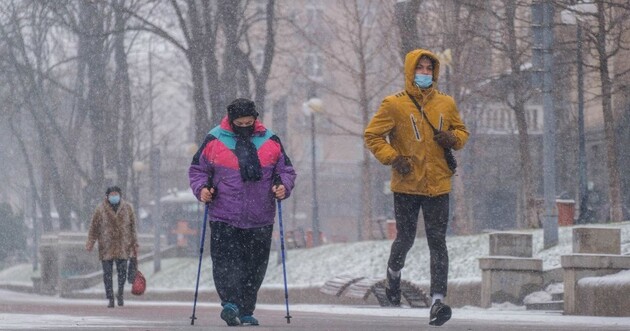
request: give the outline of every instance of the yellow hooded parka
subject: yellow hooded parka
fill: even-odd
[[[469,133],[460,117],[454,99],[436,89],[440,65],[438,58],[428,50],[416,49],[406,55],[404,67],[405,91],[386,97],[364,132],[364,140],[367,147],[382,164],[389,166],[398,155],[406,157],[410,162],[413,171],[404,176],[392,168],[391,187],[392,192],[421,195],[436,196],[449,193],[451,189],[450,177],[454,174],[449,168],[444,157],[444,149],[433,140],[434,133],[431,127],[409,97],[413,96],[422,108],[432,125],[439,130],[442,122],[441,131],[451,130],[457,139],[454,149],[459,151],[466,143]],[[414,84],[415,69],[419,59],[423,54],[434,60],[433,85],[426,89],[421,89]]]

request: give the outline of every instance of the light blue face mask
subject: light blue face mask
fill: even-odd
[[[108,197],[108,201],[112,204],[115,205],[119,203],[120,201],[120,195],[112,195]]]
[[[432,75],[416,74],[415,73],[414,82],[419,88],[427,88],[431,86],[433,81],[432,80]]]

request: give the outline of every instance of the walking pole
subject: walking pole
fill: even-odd
[[[203,228],[202,233],[201,241],[199,258],[199,262],[197,276],[195,291],[194,299],[193,310],[191,318],[191,325],[194,325],[195,317],[196,306],[198,295],[198,291],[201,267],[203,254],[206,229],[206,225],[208,214],[209,205],[206,202],[205,207],[204,218],[202,228]]]
[[[287,284],[286,268],[285,261],[285,256],[284,237],[282,217],[282,208],[281,201],[279,200],[277,201],[278,209],[278,214],[280,234],[281,251],[283,271],[284,281],[285,304],[286,306],[286,314],[285,318],[287,319],[287,323],[290,324],[291,317],[289,313],[288,291]]]

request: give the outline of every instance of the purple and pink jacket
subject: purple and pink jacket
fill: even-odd
[[[267,129],[257,119],[254,125],[254,133],[250,139],[256,147],[261,165],[262,177],[259,181],[251,182],[244,182],[241,178],[238,161],[234,151],[236,140],[226,115],[222,120],[221,124],[210,131],[199,149],[193,158],[189,171],[190,186],[195,196],[199,199],[201,190],[205,187],[214,186],[216,191],[213,201],[209,203],[208,210],[210,221],[217,221],[226,223],[236,227],[245,229],[261,227],[273,224],[275,215],[275,195],[271,190],[273,185],[279,181],[285,186],[287,198],[290,194],[294,186],[296,174],[289,158],[285,153],[279,138],[272,131]]]

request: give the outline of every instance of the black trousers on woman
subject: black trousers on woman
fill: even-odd
[[[211,235],[210,245],[214,283],[223,305],[231,303],[238,305],[241,316],[252,315],[256,304],[258,291],[265,277],[270,253],[273,225],[249,229],[240,229],[222,222],[215,221],[210,223]]]
[[[117,271],[118,285],[118,291],[117,295],[120,297],[123,295],[127,272],[127,259],[116,259],[114,260],[103,260],[102,263],[103,273],[103,277],[107,299],[113,299],[113,265],[115,261]]]
[[[431,284],[430,294],[438,293],[446,295],[447,288],[449,261],[446,243],[446,233],[448,224],[449,202],[449,194],[433,197],[398,193],[394,193],[394,204],[397,235],[392,245],[388,263],[388,267],[395,271],[399,271],[404,267],[406,256],[415,241],[419,210],[422,209],[424,218],[426,235],[430,253],[430,262]]]

